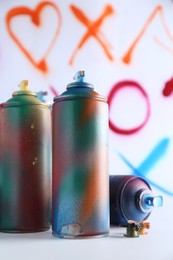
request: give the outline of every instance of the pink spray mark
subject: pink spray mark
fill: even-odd
[[[114,85],[110,92],[108,96],[108,100],[109,108],[111,111],[111,106],[114,99],[118,91],[122,91],[125,88],[134,88],[138,90],[139,91],[146,102],[146,115],[144,121],[139,125],[135,127],[130,129],[126,129],[120,128],[114,123],[113,123],[111,119],[109,119],[109,126],[112,131],[119,134],[128,135],[138,132],[142,128],[144,127],[148,120],[150,115],[150,105],[148,96],[144,89],[137,83],[135,81],[131,81],[125,80],[127,81],[121,81]]]
[[[59,95],[57,91],[53,86],[49,86],[49,88],[54,96],[58,96]]]

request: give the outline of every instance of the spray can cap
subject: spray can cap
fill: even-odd
[[[39,98],[37,94],[29,89],[29,81],[27,80],[22,80],[19,84],[19,88],[21,88],[17,91],[13,92],[12,97],[6,102],[1,104],[0,106],[1,108],[5,107],[14,106],[31,105],[40,105],[44,106],[49,107],[49,105],[45,103],[42,102]]]
[[[23,80],[19,83],[18,87],[19,85],[20,90],[13,92],[13,97],[20,95],[28,95],[37,96],[37,94],[29,89],[29,85],[30,85],[28,80]]]
[[[85,72],[82,70],[76,73],[73,78],[75,81],[67,85],[67,90],[60,95],[56,96],[55,96],[53,100],[56,102],[59,102],[65,100],[70,100],[80,98],[78,99],[85,98],[92,98],[96,100],[102,101],[106,103],[106,98],[95,91],[94,92],[94,88],[92,84],[84,81],[85,76]]]

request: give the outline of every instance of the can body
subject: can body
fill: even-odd
[[[0,230],[6,232],[35,232],[49,229],[50,223],[50,192],[51,142],[51,120],[50,109],[45,106],[37,104],[37,105],[31,104],[21,105],[5,105],[1,107],[0,114],[0,198]]]
[[[109,230],[109,193],[108,189],[109,185],[108,166],[108,107],[106,102],[88,95],[82,97],[75,95],[56,100],[53,106],[53,193],[52,216],[52,223],[53,235],[64,238],[82,238],[96,236],[104,236],[108,234]]]
[[[146,219],[147,219],[150,214],[152,209],[151,207],[145,208],[143,206],[143,195],[151,196],[152,194],[151,188],[147,181],[144,179],[140,177],[131,175],[110,175],[109,177],[110,193],[110,223],[111,225],[115,225],[124,224],[128,222],[128,220],[142,221]]]

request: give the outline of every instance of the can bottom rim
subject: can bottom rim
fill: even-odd
[[[96,235],[80,235],[76,236],[72,235],[60,235],[55,232],[52,232],[52,235],[57,238],[68,239],[85,239],[100,238],[107,237],[109,234],[109,232],[107,233]]]

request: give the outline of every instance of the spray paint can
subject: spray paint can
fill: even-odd
[[[28,81],[22,81],[20,84],[20,90],[13,93],[13,97],[6,102],[0,105],[0,191],[0,231],[7,232],[34,232],[47,230],[50,226],[50,181],[51,159],[51,113],[49,107],[45,103],[41,102],[35,93],[29,90],[28,85]]]
[[[99,236],[106,236],[109,231],[109,186],[108,163],[108,106],[105,98],[94,91],[92,84],[88,83],[84,81],[84,71],[80,71],[74,76],[75,82],[68,84],[67,89],[63,94],[54,98],[53,111],[53,193],[52,216],[52,223],[53,235],[62,238],[83,238]]]
[[[128,223],[128,220],[142,221],[147,219],[151,213],[153,207],[162,206],[163,202],[162,196],[153,196],[151,188],[148,182],[143,178],[138,176],[128,175],[109,175],[110,195],[110,225],[116,225]]]

